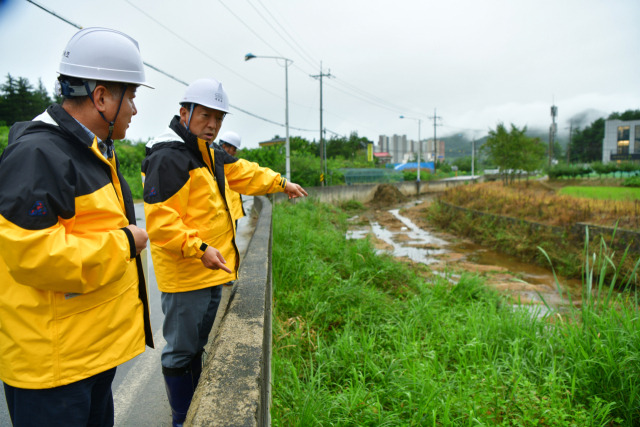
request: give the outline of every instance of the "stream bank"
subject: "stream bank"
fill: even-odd
[[[574,305],[579,305],[581,290],[580,281],[558,277],[563,295],[558,292],[555,279],[552,271],[536,265],[522,262],[515,257],[490,250],[467,239],[440,231],[427,221],[427,210],[434,201],[431,197],[409,200],[397,197],[389,203],[378,201],[370,204],[369,209],[351,218],[347,238],[370,238],[379,252],[388,253],[405,262],[419,266],[425,266],[423,270],[426,277],[432,274],[446,277],[455,284],[463,273],[478,274],[484,278],[486,285],[510,296],[514,304],[522,303],[543,314],[547,312],[545,301],[549,306],[559,309],[569,304],[569,294]]]

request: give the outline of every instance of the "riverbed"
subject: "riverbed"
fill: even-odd
[[[431,201],[428,197],[384,208],[374,207],[349,220],[351,225],[345,237],[353,239],[370,237],[378,251],[390,254],[397,258],[406,262],[424,264],[432,274],[445,277],[454,285],[464,272],[471,272],[484,277],[487,285],[510,296],[514,305],[522,305],[541,315],[548,313],[547,305],[555,309],[562,310],[570,304],[579,305],[581,290],[579,281],[560,277],[555,278],[552,270],[521,261],[514,257],[503,254],[437,229],[430,225],[426,216],[426,211]]]

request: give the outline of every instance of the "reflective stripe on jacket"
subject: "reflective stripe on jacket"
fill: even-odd
[[[221,150],[211,150],[205,140],[199,139],[185,128],[175,115],[166,133],[150,141],[147,145],[147,155],[142,165],[146,224],[157,282],[160,290],[169,293],[195,290],[222,284],[236,279],[239,260],[238,252],[235,242],[235,224],[229,208],[230,202],[228,188],[243,194],[256,195],[283,191],[287,180],[270,169],[261,167],[257,164],[236,158]],[[219,270],[206,269],[200,260],[208,244],[221,252],[232,274]]]
[[[136,220],[130,189],[117,169],[117,158],[105,159],[98,149],[96,139],[91,140],[86,131],[59,105],[54,105],[33,121],[14,124],[10,132],[9,142],[0,163],[0,378],[12,386],[31,389],[51,388],[75,382],[112,368],[144,352],[146,336],[148,345],[153,346],[149,325],[146,289],[139,260],[136,256],[132,238],[122,229]]]

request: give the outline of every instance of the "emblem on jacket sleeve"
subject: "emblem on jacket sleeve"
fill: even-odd
[[[48,213],[46,207],[42,201],[36,201],[33,205],[29,210],[28,215],[31,216],[44,216]]]

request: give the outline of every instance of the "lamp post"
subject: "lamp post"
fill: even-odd
[[[399,118],[402,119],[409,119],[416,120],[418,123],[418,142],[417,171],[417,181],[419,184],[420,180],[420,169],[421,141],[421,119],[417,118],[409,117],[403,116],[405,115],[400,115]]]
[[[472,183],[475,177],[475,158],[474,160],[475,154],[475,136],[474,136],[472,142],[472,146],[471,167],[471,171],[472,177],[471,175]]]
[[[255,58],[261,58],[280,59],[285,61],[285,116],[286,138],[285,151],[286,149],[286,171],[285,175],[288,181],[291,181],[290,170],[290,150],[289,127],[289,114],[288,91],[288,65],[294,61],[284,57],[274,56],[259,56],[248,53],[245,56],[245,62]]]

